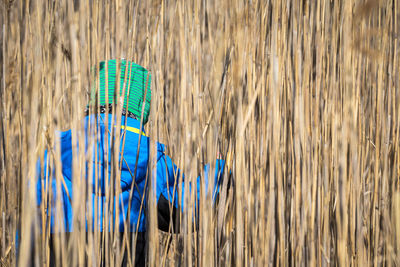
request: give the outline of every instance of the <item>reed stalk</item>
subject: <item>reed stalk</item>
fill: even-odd
[[[181,215],[180,237],[184,243],[179,255],[182,265],[205,266],[233,265],[242,266],[259,266],[400,265],[400,227],[400,0],[298,1],[172,1],[168,0],[140,1],[38,1],[5,0],[1,4],[0,26],[0,265],[25,265],[31,261],[40,266],[49,264],[49,233],[46,209],[51,206],[61,209],[60,199],[53,200],[47,191],[40,207],[36,205],[37,163],[46,149],[50,151],[47,164],[55,172],[58,187],[64,186],[60,147],[54,145],[57,131],[71,129],[74,156],[73,169],[73,190],[74,230],[69,241],[62,234],[55,242],[57,260],[63,267],[87,264],[98,266],[103,255],[107,266],[119,266],[122,259],[121,243],[124,248],[134,245],[128,242],[130,233],[124,233],[122,243],[115,232],[99,231],[94,220],[85,214],[99,213],[88,204],[93,188],[86,183],[86,175],[101,175],[94,163],[85,168],[89,156],[77,149],[77,144],[84,143],[82,120],[91,89],[99,84],[92,77],[92,68],[101,60],[125,58],[143,66],[151,71],[152,102],[150,119],[145,128],[151,140],[147,191],[142,201],[147,203],[147,265],[159,266],[168,262],[168,242],[176,237],[161,238],[157,226],[155,161],[157,140],[167,145],[167,152],[186,175],[186,180],[194,183],[206,163],[214,164],[219,150],[227,162],[218,203],[214,203],[210,189],[202,183],[199,203],[193,193],[184,195],[185,208]],[[105,151],[112,159],[105,168],[111,170],[110,182],[106,184],[107,208],[103,219],[105,227],[112,228],[114,198],[119,192],[121,163],[118,159],[118,149],[124,140],[118,131],[110,131],[114,143]],[[118,112],[109,123],[124,124]],[[182,179],[177,182],[177,191],[182,192]],[[134,263],[134,253],[129,253],[129,264]],[[86,224],[96,230],[86,234]],[[197,206],[200,210],[198,218],[193,218]],[[34,246],[34,259],[29,257]],[[231,176],[231,187],[226,181]],[[190,190],[185,182],[185,193]],[[90,129],[95,135],[99,129]]]

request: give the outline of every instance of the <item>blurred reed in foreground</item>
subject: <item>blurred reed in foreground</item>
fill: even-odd
[[[214,161],[219,146],[234,180],[232,187],[222,186],[218,206],[212,209],[212,200],[203,186],[198,231],[193,225],[194,196],[187,196],[181,227],[183,249],[181,255],[184,265],[209,266],[230,264],[242,266],[289,265],[391,266],[400,264],[400,104],[400,1],[326,1],[65,1],[1,1],[0,106],[0,264],[16,263],[16,233],[18,229],[20,255],[18,264],[25,265],[32,245],[36,247],[36,265],[46,264],[48,255],[48,231],[38,223],[46,218],[45,205],[35,206],[36,162],[46,149],[52,148],[55,131],[72,128],[75,143],[79,141],[83,118],[91,87],[91,67],[100,61],[112,58],[127,58],[145,67],[152,72],[152,109],[147,129],[152,142],[152,155],[155,155],[154,141],[159,140],[167,144],[169,154],[190,179],[195,179],[205,163]],[[67,266],[82,263],[87,254],[91,264],[104,253],[110,266],[117,265],[120,260],[119,248],[114,247],[117,237],[112,233],[92,233],[86,238],[84,228],[73,232],[70,245],[62,237],[57,248],[61,262]],[[154,196],[154,177],[149,176],[148,211],[148,265],[157,266],[166,262],[157,229]],[[85,155],[77,153],[74,163],[74,219],[77,225],[85,225],[86,206]],[[59,150],[55,149],[48,162],[58,172],[61,166]],[[104,252],[99,245],[100,239],[106,243]],[[75,258],[66,258],[66,252],[73,254]]]

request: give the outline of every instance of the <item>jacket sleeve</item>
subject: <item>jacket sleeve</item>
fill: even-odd
[[[70,175],[71,171],[70,167],[72,163],[69,159],[71,158],[70,153],[72,156],[69,134],[68,132],[57,132],[56,141],[60,142],[61,148],[62,176],[61,184],[57,186],[57,181],[55,173],[55,167],[49,167],[49,153],[52,153],[50,149],[44,152],[43,160],[41,159],[37,160],[36,177],[37,180],[36,185],[36,205],[42,205],[46,195],[48,199],[45,209],[50,217],[50,229],[51,233],[58,231],[55,227],[56,223],[56,214],[60,214],[61,222],[61,226],[60,231],[66,231],[70,232],[72,229],[72,184]],[[61,210],[57,210],[57,206],[55,203],[59,200],[61,203]]]
[[[161,195],[165,198],[177,208],[180,207],[183,211],[184,207],[185,181],[185,176],[178,167],[174,164],[172,160],[169,156],[165,155],[165,146],[161,144],[158,144],[157,161],[157,201],[159,200]],[[219,187],[222,179],[225,162],[226,161],[218,159],[216,162],[214,177],[214,187],[212,191],[212,196],[214,200],[219,191]],[[204,165],[204,179],[205,187],[208,188],[209,180],[210,164]],[[200,192],[201,176],[199,175],[196,180],[196,192],[197,202],[200,198]],[[180,175],[182,175],[182,185],[181,183],[182,196],[180,206],[178,202],[179,188],[178,189]],[[189,190],[192,190],[192,186],[193,185],[189,184]]]

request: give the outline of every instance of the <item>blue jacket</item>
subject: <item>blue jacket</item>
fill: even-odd
[[[139,139],[140,121],[128,117],[126,126],[121,126],[121,139],[126,135],[121,170],[121,180],[120,184],[122,193],[115,197],[114,203],[118,203],[120,213],[116,226],[120,232],[125,230],[124,222],[128,215],[129,198],[131,194],[131,207],[129,215],[129,231],[133,232],[137,230],[141,232],[145,231],[145,212],[146,177],[149,173],[148,169],[150,141],[143,131]],[[56,233],[55,222],[57,213],[63,220],[60,232],[73,232],[73,221],[72,203],[73,195],[73,182],[72,171],[73,149],[71,139],[71,130],[63,132],[56,133],[56,142],[60,143],[61,150],[62,172],[64,182],[57,189],[54,170],[50,176],[47,166],[47,150],[44,155],[44,163],[42,167],[39,160],[37,167],[38,172],[37,193],[37,205],[41,204],[42,196],[46,191],[48,182],[52,187],[52,206],[50,210],[50,233]],[[109,115],[108,130],[105,124],[105,114],[85,116],[85,153],[88,154],[88,140],[97,140],[92,152],[93,168],[91,178],[86,177],[87,183],[91,185],[92,191],[92,200],[93,219],[95,207],[97,207],[97,223],[101,232],[103,229],[103,213],[110,209],[106,207],[106,178],[111,184],[111,147],[112,143],[111,130],[117,130],[116,126],[111,124],[113,115]],[[156,190],[157,202],[162,195],[176,207],[184,208],[183,198],[180,206],[178,202],[178,188],[174,189],[175,179],[179,179],[181,172],[173,162],[170,157],[165,154],[165,148],[163,144],[157,143],[157,183]],[[219,183],[217,178],[221,177],[224,164],[223,160],[217,160],[216,169],[214,177],[216,186],[213,193],[217,192]],[[98,130],[98,138],[88,138],[88,132],[89,124],[91,129],[96,126]],[[54,201],[60,193],[62,210],[57,212]],[[204,173],[205,184],[207,189],[209,165],[206,165]],[[200,198],[200,175],[197,179],[197,198]],[[121,162],[122,142],[121,141],[118,162]],[[182,173],[182,186],[184,187],[185,178]],[[109,154],[107,159],[105,153],[107,145]],[[108,217],[115,219],[115,208],[114,213]],[[124,125],[125,119],[123,115],[121,124]],[[140,139],[139,154],[137,147]],[[141,210],[142,196],[144,205]],[[108,161],[108,174],[106,167]],[[134,178],[136,185],[132,184]],[[182,196],[185,188],[182,188]],[[87,174],[89,169],[87,165]]]

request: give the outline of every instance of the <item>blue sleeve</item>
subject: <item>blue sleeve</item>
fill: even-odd
[[[52,205],[49,207],[45,207],[50,218],[50,232],[54,234],[55,228],[54,229],[55,223],[56,213],[60,212],[61,218],[63,219],[61,231],[72,231],[72,205],[71,201],[72,197],[72,183],[70,175],[71,175],[72,158],[71,141],[69,131],[65,132],[56,132],[56,142],[60,142],[61,148],[62,179],[62,183],[57,188],[57,181],[55,173],[55,169],[54,165],[51,169],[48,165],[49,155],[51,149],[44,151],[43,162],[41,158],[37,161],[36,180],[37,178],[36,187],[37,196],[36,201],[37,206],[42,205],[45,198],[45,194],[49,194],[49,188],[51,188],[51,195],[48,195],[48,198],[51,198],[51,203],[55,203],[59,199],[61,202],[61,210],[57,210],[56,205]]]
[[[216,161],[214,177],[214,181],[213,198],[214,200],[215,196],[219,193],[219,188],[221,184],[222,180],[225,163],[225,160],[219,159],[216,160]],[[205,182],[206,189],[208,186],[208,175],[210,167],[210,164],[207,164],[204,169],[204,177],[206,177]],[[198,177],[198,184],[199,184],[200,180],[199,182],[200,177]],[[200,193],[198,192],[198,196]],[[199,189],[199,185],[198,188],[199,191]]]
[[[176,187],[179,181],[180,173],[179,168],[174,164],[169,156],[165,155],[165,146],[158,143],[157,146],[157,190],[156,195],[158,200],[162,193],[166,199],[172,201],[172,197],[171,193],[173,193],[174,186]],[[183,177],[184,180],[184,174]],[[176,185],[175,183],[176,180]]]
[[[178,208],[178,192],[179,194],[178,186],[179,180],[181,173],[180,169],[175,165],[169,156],[165,155],[165,146],[161,144],[157,144],[158,148],[157,155],[157,190],[156,195],[158,200],[161,194],[171,203],[173,203],[176,208]],[[216,195],[219,191],[219,187],[221,183],[225,162],[224,160],[216,160],[216,166],[214,176],[214,187],[212,192],[214,200]],[[204,177],[205,187],[208,188],[209,178],[210,164],[207,164],[204,168]],[[198,176],[196,180],[196,188],[197,202],[200,198],[200,192],[201,176]],[[182,172],[182,189],[181,209],[183,210],[184,206],[184,194],[185,180],[185,176]],[[189,183],[189,191],[192,187]]]

